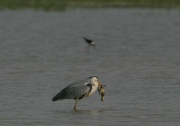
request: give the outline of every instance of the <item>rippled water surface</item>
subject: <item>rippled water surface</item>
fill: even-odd
[[[0,11],[0,125],[15,126],[35,125],[50,126],[90,125],[109,126],[171,126],[180,126],[180,15],[179,17],[180,10],[161,10],[139,9],[119,9],[83,10],[70,10],[63,12],[48,12],[29,10],[12,11],[8,10]],[[105,99],[105,103],[101,102],[98,92],[88,99],[84,99],[78,102],[77,111],[73,111],[74,100],[66,100],[55,102],[51,101],[52,97],[68,84],[72,82],[93,75],[98,76],[102,84],[107,85]],[[94,40],[97,44],[96,49],[91,48],[88,54],[84,49],[87,45],[82,38],[83,36]]]

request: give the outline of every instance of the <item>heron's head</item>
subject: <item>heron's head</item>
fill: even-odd
[[[101,87],[102,86],[98,78],[99,77],[94,76],[89,78],[91,78],[91,80],[90,81],[93,86]]]

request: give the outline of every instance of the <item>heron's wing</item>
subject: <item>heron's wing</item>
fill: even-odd
[[[71,84],[66,87],[52,99],[54,101],[62,99],[76,99],[78,96],[80,100],[81,99],[85,96],[91,91],[92,87],[91,83],[90,85],[90,80],[89,78],[85,78],[85,79],[75,82]]]

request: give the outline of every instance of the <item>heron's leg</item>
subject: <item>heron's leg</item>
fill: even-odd
[[[74,110],[76,110],[76,106],[79,98],[78,96],[76,99],[76,101],[74,105]]]

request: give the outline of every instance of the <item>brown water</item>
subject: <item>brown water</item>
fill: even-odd
[[[48,12],[29,10],[12,11],[6,10],[0,12],[0,125],[15,126],[35,125],[42,126],[66,126],[75,125],[124,126],[180,126],[180,15],[180,10],[168,10],[132,9],[113,9],[91,10],[80,10],[71,10],[64,12]],[[73,111],[74,100],[67,100],[56,102],[51,101],[52,97],[68,84],[75,81],[93,75],[98,76],[102,84],[107,85],[105,99],[104,103],[100,101],[100,96],[97,91],[93,96],[88,99],[84,99],[78,102],[78,111]],[[96,50],[92,49],[87,54],[84,50],[86,44],[82,38],[82,36],[95,40],[97,44]]]

